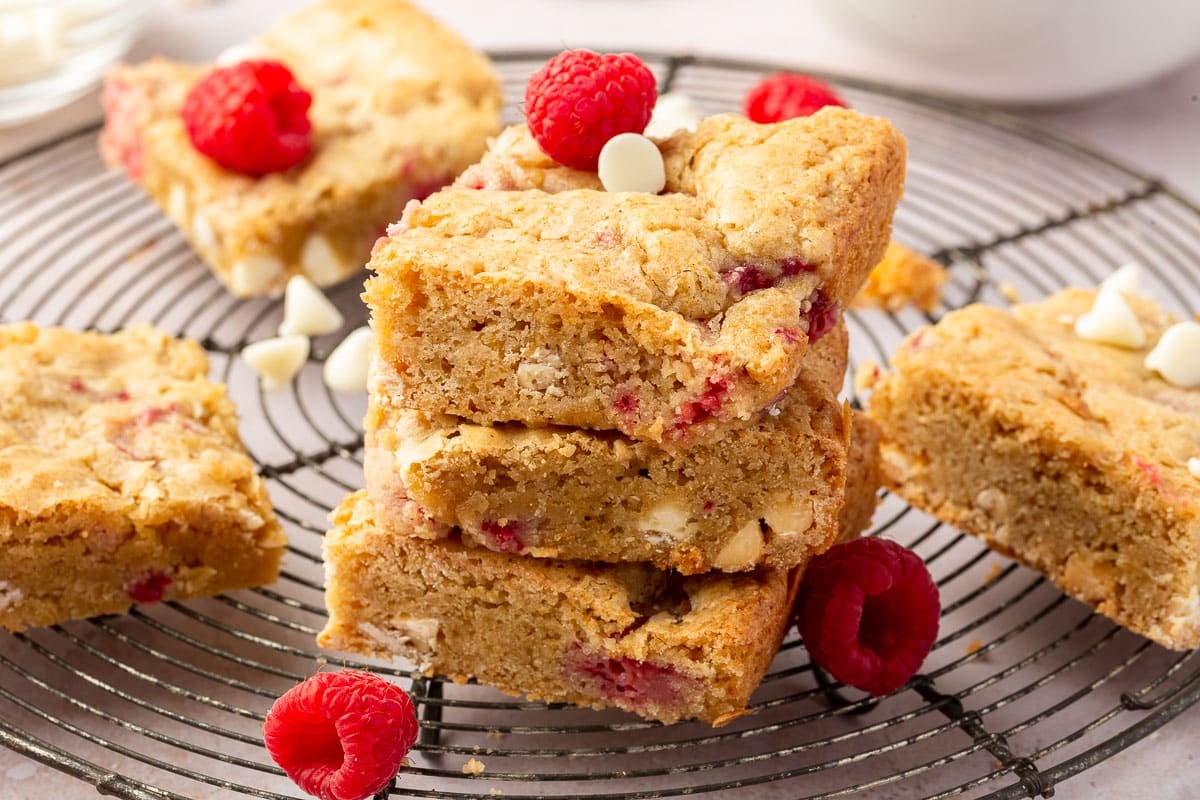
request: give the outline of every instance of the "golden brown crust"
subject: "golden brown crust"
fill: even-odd
[[[301,167],[256,179],[224,170],[192,147],[178,113],[188,89],[207,69],[158,59],[135,66],[119,66],[109,75],[105,92],[108,117],[100,148],[110,164],[124,166],[181,229],[234,295],[249,296],[281,289],[290,274],[302,273],[324,286],[360,270],[378,234],[400,214],[406,202],[448,182],[482,153],[485,141],[498,127],[501,96],[497,78],[485,58],[420,10],[401,0],[322,0],[281,21],[253,44],[261,57],[283,61],[312,94],[313,154]],[[306,246],[320,251],[321,256],[305,255]],[[309,245],[319,235],[322,246]]]
[[[667,169],[667,195],[597,192],[587,173],[553,168],[529,153],[526,133],[507,133],[496,143],[519,149],[518,160],[502,160],[497,150],[454,187],[410,207],[399,226],[375,248],[365,297],[372,310],[382,358],[398,375],[398,403],[431,413],[447,412],[481,423],[508,421],[613,430],[667,446],[714,437],[726,421],[751,419],[795,381],[806,346],[809,317],[822,302],[848,303],[885,247],[904,175],[904,140],[887,122],[827,108],[809,118],[764,127],[732,115],[705,119],[695,133],[681,133],[661,142]],[[518,377],[524,366],[550,367],[542,384],[523,386]],[[753,268],[752,281],[737,280]]]
[[[171,579],[164,595],[170,599],[202,595],[274,581],[285,542],[262,482],[238,438],[236,413],[222,386],[207,381],[208,361],[197,344],[173,339],[144,325],[108,336],[18,323],[0,327],[0,377],[6,389],[0,405],[0,539],[6,554],[0,561],[0,595],[20,600],[0,603],[0,626],[15,630],[85,616],[126,611],[133,601],[128,591],[140,580],[156,573]]]
[[[739,575],[716,574],[683,578],[642,564],[604,565],[510,556],[481,549],[466,549],[454,540],[429,541],[386,533],[376,525],[368,496],[361,492],[347,497],[332,516],[333,528],[325,537],[329,622],[317,640],[324,647],[366,654],[409,658],[429,672],[462,681],[472,677],[510,693],[598,708],[617,707],[668,723],[693,717],[719,725],[741,712],[776,653],[788,621],[793,583],[785,571],[769,570]],[[631,683],[618,683],[611,674],[625,671]]]
[[[1127,297],[1147,335],[1146,347],[1128,350],[1087,342],[1074,334],[1073,321],[1092,306],[1096,293],[1075,288],[1009,312],[978,305],[948,314],[939,324],[911,335],[893,359],[894,372],[876,384],[869,411],[885,430],[882,451],[886,482],[908,501],[1048,575],[1061,589],[1134,631],[1176,650],[1200,646],[1200,515],[1196,478],[1187,471],[1187,460],[1200,452],[1200,391],[1172,386],[1145,369],[1142,361],[1173,319],[1143,298]]]

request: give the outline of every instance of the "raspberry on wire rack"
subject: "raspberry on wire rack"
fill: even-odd
[[[867,538],[838,544],[811,562],[802,582],[796,608],[797,627],[813,660],[842,682],[881,697],[901,687],[917,672],[936,639],[940,614],[939,592],[920,556],[889,539]]]
[[[764,79],[750,89],[744,100],[744,113],[750,119],[759,123],[774,123],[789,119],[811,115],[825,106],[849,107],[847,103],[827,84],[813,77],[801,74],[780,72]]]
[[[384,789],[396,774],[416,740],[419,728],[413,703],[403,689],[371,673],[348,670],[337,672],[320,672],[289,690],[274,703],[263,724],[264,743],[272,758],[302,790],[323,800],[360,800]]]

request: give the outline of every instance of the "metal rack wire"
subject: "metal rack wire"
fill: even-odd
[[[206,796],[297,797],[261,746],[260,723],[273,698],[330,659],[312,644],[323,619],[320,543],[326,513],[344,493],[360,486],[363,398],[332,393],[320,380],[320,363],[338,336],[317,340],[310,363],[288,391],[265,395],[236,354],[245,343],[272,335],[282,313],[278,300],[237,301],[224,293],[165,218],[119,176],[104,171],[95,152],[95,129],[90,127],[0,165],[0,317],[110,331],[141,319],[202,342],[242,412],[244,436],[292,538],[282,579],[273,586],[207,600],[140,607],[132,613],[0,637],[0,742],[111,794],[138,800]],[[422,679],[402,664],[345,661],[392,676],[415,695],[422,718],[422,736],[410,764],[386,794],[402,798],[543,797],[653,798],[688,795],[778,797],[1050,797],[1055,784],[1131,745],[1200,699],[1200,655],[1163,650],[1123,631],[977,543],[888,497],[877,514],[875,528],[918,550],[940,585],[945,607],[939,639],[922,673],[897,694],[876,702],[840,687],[812,667],[796,639],[786,641],[746,716],[717,731],[694,723],[665,727],[624,715],[521,702],[482,687]],[[870,83],[828,76],[861,111],[890,116],[911,142],[910,179],[896,222],[897,238],[951,265],[943,310],[979,300],[1002,305],[1012,291],[1031,299],[1066,284],[1091,285],[1127,259],[1148,268],[1153,294],[1177,313],[1200,308],[1200,210],[1152,178],[1008,116]],[[648,59],[664,86],[687,92],[708,112],[736,109],[745,90],[773,65],[659,55]],[[905,333],[938,316],[852,311],[852,368],[869,358],[882,363]],[[506,53],[495,56],[510,98],[519,98],[526,78],[549,54]],[[364,318],[355,280],[331,293],[353,326]],[[483,775],[463,774],[461,767],[471,756],[486,763]]]

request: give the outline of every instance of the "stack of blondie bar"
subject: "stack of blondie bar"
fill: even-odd
[[[692,717],[718,725],[741,714],[785,633],[798,578],[807,560],[864,525],[875,503],[871,423],[856,421],[837,397],[845,376],[848,338],[840,315],[886,247],[904,173],[904,141],[887,122],[833,107],[807,118],[767,126],[724,115],[657,142],[666,164],[667,188],[661,195],[603,191],[595,173],[555,165],[520,126],[505,131],[455,185],[410,206],[374,249],[366,295],[377,337],[367,421],[366,489],[345,499],[326,538],[328,625],[319,637],[323,646],[373,655],[402,655],[438,675],[478,681],[537,699],[625,709],[665,723]]]

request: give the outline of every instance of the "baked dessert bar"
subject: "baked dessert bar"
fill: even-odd
[[[555,427],[529,428],[516,424],[484,426],[446,415],[434,415],[395,406],[391,401],[392,382],[380,379],[386,368],[377,365],[366,423],[365,480],[380,527],[435,538],[456,534],[466,546],[541,557],[609,562],[644,561],[689,574],[717,570],[744,571],[761,565],[789,568],[826,549],[836,534],[844,487],[849,414],[837,397],[846,369],[847,335],[841,324],[809,349],[797,384],[756,421],[728,430],[722,438],[677,453],[612,432]]]
[[[695,717],[718,726],[740,715],[771,661],[788,626],[799,570],[762,569],[749,573],[684,576],[643,564],[608,564],[528,558],[464,546],[456,537],[431,541],[386,530],[379,525],[368,493],[361,491],[346,498],[332,515],[333,527],[325,539],[327,625],[317,639],[323,647],[367,655],[403,657],[427,672],[462,681],[473,678],[510,693],[550,701],[565,701],[595,708],[615,707],[668,723]],[[870,421],[856,414],[855,434],[864,436],[849,470],[843,519],[848,526],[837,534],[840,539],[854,538],[867,525],[876,505],[877,473]]]
[[[666,193],[611,193],[588,188],[553,191],[509,188],[509,183],[455,186],[409,206],[402,219],[374,248],[365,298],[372,310],[381,361],[395,372],[398,404],[429,413],[448,413],[482,424],[513,422],[618,431],[636,439],[674,446],[696,443],[733,420],[750,420],[795,382],[807,343],[829,330],[884,251],[904,174],[904,141],[888,122],[829,107],[808,118],[761,126],[734,115],[712,117],[659,143],[666,163]],[[565,180],[566,167],[544,167]],[[508,137],[529,137],[518,129]]]
[[[1042,572],[1067,593],[1128,628],[1172,649],[1200,647],[1200,485],[1186,464],[1200,452],[1200,390],[1175,387],[1144,368],[1144,359],[1172,320],[1147,299],[1125,296],[1147,338],[1144,347],[1123,348],[1094,343],[1077,336],[1072,325],[1094,304],[1096,292],[1071,288],[1038,303],[1016,306],[1011,313],[980,305],[949,313],[940,323],[911,335],[892,360],[893,373],[884,376],[870,397],[869,412],[883,428],[882,457],[886,482],[914,506],[981,538],[992,547]]]
[[[404,0],[322,0],[280,21],[251,45],[253,58],[281,61],[312,95],[313,152],[305,163],[288,171],[255,178],[228,171],[194,149],[179,113],[188,91],[211,67],[159,60],[117,67],[109,74],[104,91],[105,125],[100,137],[101,152],[111,165],[123,168],[179,227],[230,292],[241,297],[281,291],[290,275],[303,274],[319,285],[330,285],[362,270],[373,243],[410,199],[423,197],[449,181],[481,155],[487,137],[498,129],[501,95],[497,79],[488,62],[454,34]]]
[[[933,311],[941,300],[941,289],[949,274],[942,265],[893,240],[888,246],[883,258],[869,273],[866,283],[854,300],[855,306],[873,306],[889,311],[896,311],[910,304],[923,311]]]
[[[125,612],[135,603],[200,596],[274,582],[286,542],[262,482],[238,438],[235,410],[222,385],[207,381],[208,361],[199,346],[141,326],[107,336],[18,323],[0,327],[0,379],[5,387],[0,416],[0,627],[17,630],[102,614]]]
[[[737,575],[717,574],[686,578],[642,564],[614,565],[526,558],[465,546],[453,538],[433,541],[393,534],[376,525],[369,497],[361,491],[347,498],[333,514],[334,527],[325,538],[327,625],[317,639],[322,647],[377,656],[400,655],[428,672],[463,682],[471,678],[513,694],[524,694],[532,700],[563,701],[594,708],[616,707],[667,723],[694,717],[718,725],[741,714],[778,648],[788,621],[794,586],[786,570],[768,570]]]

